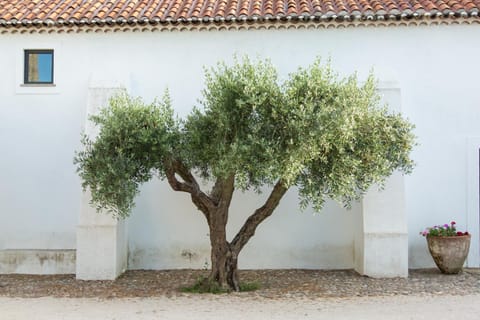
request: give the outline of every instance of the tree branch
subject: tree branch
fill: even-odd
[[[178,180],[175,175],[175,170],[170,166],[166,166],[166,170],[165,171],[167,179],[168,182],[173,190],[178,191],[193,193],[194,189],[192,185],[187,183],[183,183],[179,181]]]
[[[193,202],[197,207],[197,208],[203,212],[208,220],[210,219],[210,214],[215,207],[215,205],[211,198],[203,192],[201,190],[195,178],[182,162],[178,160],[172,160],[172,161],[164,163],[167,180],[173,190],[185,192],[190,193]],[[176,174],[177,174],[183,179],[183,183],[177,179]]]
[[[232,251],[238,255],[241,250],[255,233],[257,226],[262,222],[271,215],[288,189],[281,180],[276,183],[270,195],[263,206],[257,209],[247,220],[234,238],[231,243]]]

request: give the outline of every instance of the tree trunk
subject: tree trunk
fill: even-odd
[[[231,175],[225,179],[218,179],[209,195],[202,192],[195,178],[181,161],[173,159],[165,162],[167,180],[173,190],[190,193],[193,202],[204,215],[208,223],[210,231],[211,253],[211,259],[212,267],[210,277],[203,283],[205,291],[213,291],[215,287],[227,290],[239,291],[238,260],[238,255],[246,244],[254,235],[258,225],[271,215],[288,189],[281,179],[276,183],[271,193],[262,207],[258,208],[247,220],[230,244],[226,238],[226,226],[228,219],[229,209],[235,186],[235,175]],[[182,181],[177,180],[176,173],[184,180]]]
[[[237,255],[233,253],[228,242],[212,244],[211,260],[212,264],[211,275],[210,273],[209,281],[219,285],[222,289],[230,291],[239,291],[239,287]]]
[[[230,244],[226,238],[226,226],[228,218],[228,213],[231,197],[233,190],[233,183],[231,184],[232,188],[227,193],[228,197],[220,199],[217,209],[208,213],[208,222],[210,230],[211,254],[211,260],[212,266],[211,273],[207,284],[211,286],[216,285],[225,290],[239,291],[238,262],[238,255],[245,245],[253,236],[258,225],[273,213],[274,210],[278,205],[281,199],[288,189],[279,181],[275,186],[264,205],[256,210],[248,219]]]
[[[209,281],[218,285],[225,290],[239,291],[239,287],[237,263],[237,258],[238,254],[233,251],[231,246],[226,239],[226,224],[228,216],[228,207],[222,207],[215,211],[215,215],[210,215],[209,227],[210,229],[211,255],[211,260],[212,266]]]

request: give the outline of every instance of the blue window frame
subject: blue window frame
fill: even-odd
[[[53,50],[25,50],[24,63],[24,84],[53,84],[54,78],[54,54]]]

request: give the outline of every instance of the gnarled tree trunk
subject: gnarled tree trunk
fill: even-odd
[[[219,284],[222,288],[227,288],[234,291],[239,291],[238,262],[238,256],[242,249],[253,236],[259,224],[271,215],[288,189],[284,185],[280,180],[273,189],[270,195],[263,206],[259,208],[250,216],[234,238],[230,243],[226,239],[226,232],[225,228],[228,217],[228,207],[223,207],[224,211],[218,210],[209,220],[211,246],[212,246],[211,256],[212,268],[210,277],[210,281],[214,281]]]
[[[211,191],[208,195],[200,190],[199,186],[192,174],[186,168],[180,161],[173,161],[166,164],[167,169],[166,171],[167,179],[171,187],[176,191],[183,191],[191,194],[192,201],[204,215],[208,223],[210,232],[211,254],[211,263],[212,265],[210,277],[206,280],[210,283],[214,283],[225,290],[239,291],[238,260],[239,253],[254,234],[258,225],[271,215],[288,189],[282,181],[278,181],[263,206],[257,209],[246,221],[232,241],[228,242],[226,236],[226,227],[228,220],[229,209],[234,189],[235,176],[233,175],[225,179],[218,179]],[[177,179],[176,174],[180,176],[183,181]]]
[[[212,241],[211,254],[211,260],[212,266],[209,281],[212,281],[219,285],[223,289],[235,291],[239,291],[238,265],[237,262],[237,254],[233,252],[229,243],[225,241],[220,243],[217,242],[213,243]]]
[[[229,209],[234,189],[234,177],[233,175],[226,179],[217,181],[212,190],[210,195],[213,201],[216,205],[214,210],[208,212],[207,217],[210,232],[211,252],[211,258],[212,268],[209,280],[218,284],[221,288],[229,290],[239,291],[239,285],[237,267],[237,259],[238,253],[233,251],[231,244],[227,241],[226,234],[226,227],[228,220]]]

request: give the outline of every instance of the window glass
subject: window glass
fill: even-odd
[[[53,83],[53,50],[25,50],[25,83]]]

